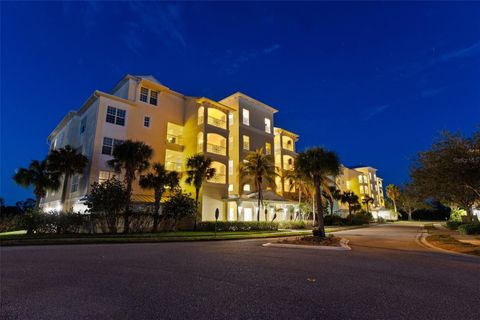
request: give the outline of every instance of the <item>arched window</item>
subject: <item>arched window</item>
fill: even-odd
[[[218,134],[214,133],[208,133],[207,136],[207,152],[208,152],[221,155],[226,155],[227,148],[226,147],[226,138]]]
[[[215,169],[215,175],[212,179],[208,180],[209,182],[216,183],[220,183],[225,184],[226,182],[226,165],[220,162],[216,161],[212,161],[211,167]]]
[[[202,105],[200,108],[199,106],[198,113],[198,125],[200,125],[204,123],[204,108]]]
[[[197,135],[197,152],[199,153],[203,153],[203,149],[204,137],[203,132],[199,132]]]
[[[207,108],[208,118],[207,124],[215,126],[224,129],[226,129],[227,124],[226,123],[227,115],[223,112],[215,108]]]

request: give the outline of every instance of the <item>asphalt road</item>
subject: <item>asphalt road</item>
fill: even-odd
[[[436,319],[480,319],[480,259],[439,253],[420,246],[415,240],[419,226],[386,225],[342,232],[342,236],[350,239],[353,251],[328,251],[261,247],[264,240],[179,243],[11,247],[1,248],[1,319]]]

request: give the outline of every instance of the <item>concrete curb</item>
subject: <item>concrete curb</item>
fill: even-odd
[[[438,247],[428,242],[427,238],[429,234],[426,230],[422,230],[422,232],[417,235],[416,241],[421,245],[426,248],[433,249],[433,250],[447,254],[466,257],[480,259],[480,257],[478,256],[467,254],[452,251]]]
[[[351,249],[348,245],[349,240],[342,238],[340,241],[340,247],[328,246],[303,245],[292,244],[272,243],[267,243],[261,245],[264,247],[272,247],[283,248],[304,249],[322,250],[339,251],[350,251]]]

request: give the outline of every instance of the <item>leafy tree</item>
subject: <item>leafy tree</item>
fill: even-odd
[[[116,172],[123,173],[126,186],[126,190],[129,198],[125,204],[124,223],[124,233],[128,233],[130,225],[129,222],[130,208],[133,182],[135,181],[137,173],[139,174],[149,168],[149,161],[152,157],[153,151],[151,147],[142,142],[129,140],[127,140],[115,146],[112,154],[113,158],[107,162]]]
[[[204,182],[214,177],[216,172],[215,168],[212,167],[212,159],[206,157],[202,154],[196,154],[191,157],[187,159],[187,176],[186,183],[194,186],[195,190],[195,204],[197,208],[197,214],[195,215],[194,230],[196,230],[197,224],[197,220],[199,213],[199,196],[200,190]]]
[[[263,203],[263,188],[266,186],[275,186],[275,177],[277,176],[273,156],[264,154],[262,147],[256,150],[248,153],[240,167],[240,176],[251,178],[254,182],[257,193],[258,203],[257,221],[260,221],[261,204]]]
[[[420,209],[425,207],[424,201],[417,191],[416,191],[414,186],[410,184],[405,184],[401,189],[399,193],[400,196],[397,199],[400,209],[406,212],[408,216],[408,220],[411,221],[412,219],[412,214],[415,210]]]
[[[350,191],[345,191],[347,192],[342,193],[340,199],[340,200],[342,203],[346,203],[348,205],[349,215],[350,217],[352,214],[354,210],[355,212],[354,207],[357,205],[359,205],[359,198],[357,195]]]
[[[312,180],[315,190],[316,208],[316,212],[318,224],[318,229],[314,231],[314,235],[321,237],[325,237],[325,230],[323,218],[323,210],[321,196],[322,198],[322,186],[332,177],[336,177],[340,172],[340,162],[337,155],[334,152],[318,147],[307,149],[307,150],[298,154],[296,164],[299,170],[305,176]]]
[[[32,209],[35,208],[36,201],[34,199],[30,198],[27,199],[23,201],[20,201],[16,202],[16,207],[18,207],[22,212],[26,212],[28,209]]]
[[[158,232],[158,228],[160,217],[159,213],[160,203],[162,197],[167,187],[173,190],[179,186],[179,177],[177,172],[173,171],[166,171],[164,165],[159,163],[154,163],[152,166],[154,171],[140,177],[139,183],[142,188],[147,189],[154,189],[154,217],[153,232]]]
[[[432,198],[451,205],[457,206],[465,210],[469,221],[473,221],[473,206],[480,201],[480,131],[476,131],[471,138],[466,138],[458,134],[448,132],[444,132],[438,141],[434,142],[430,150],[419,153],[412,167],[411,172],[412,184],[424,198]]]
[[[30,164],[28,168],[20,168],[13,177],[13,181],[23,187],[28,187],[33,186],[33,191],[36,198],[35,208],[38,209],[40,202],[41,198],[45,197],[47,190],[57,190],[60,186],[60,181],[58,173],[50,171],[48,168],[46,160],[39,161],[34,159]]]
[[[362,197],[362,203],[365,205],[367,213],[368,212],[370,212],[370,207],[369,205],[374,203],[374,199],[368,195],[366,195]]]
[[[113,178],[102,183],[94,182],[91,186],[91,190],[87,197],[86,205],[88,206],[90,212],[103,215],[105,216],[110,233],[117,233],[117,219],[119,214],[124,210],[129,198],[128,192],[122,182],[121,182]]]
[[[388,198],[392,201],[394,208],[394,212],[397,213],[397,201],[401,195],[399,187],[393,184],[389,184],[386,188],[386,194]]]
[[[163,214],[174,221],[173,226],[174,230],[179,220],[185,217],[197,216],[197,206],[193,199],[190,196],[183,193],[179,190],[176,190],[163,205]]]

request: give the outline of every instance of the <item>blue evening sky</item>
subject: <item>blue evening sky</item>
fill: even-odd
[[[68,111],[77,109],[95,89],[107,91],[125,74],[151,74],[171,88],[184,94],[219,99],[239,90],[280,110],[274,124],[300,134],[299,149],[320,144],[337,152],[345,165],[368,164],[377,168],[387,184],[406,182],[411,158],[420,150],[427,149],[439,131],[445,129],[471,134],[480,123],[480,3],[230,3],[113,3],[109,2],[57,3],[31,3],[1,2],[1,176],[0,195],[10,204],[31,196],[31,192],[13,184],[11,178],[16,168],[28,165],[31,160],[43,158],[47,151],[46,137]]]

